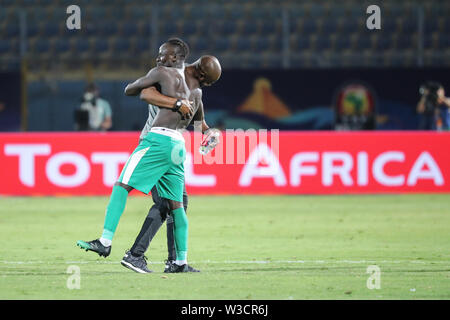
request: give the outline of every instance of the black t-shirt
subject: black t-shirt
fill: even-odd
[[[425,99],[425,104],[424,102],[425,107],[424,114],[429,115],[433,115],[437,107],[437,103],[436,102],[431,100],[432,99]]]

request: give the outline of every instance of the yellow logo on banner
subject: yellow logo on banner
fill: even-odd
[[[276,96],[272,91],[272,87],[270,81],[265,78],[257,78],[254,83],[254,88],[252,93],[238,109],[239,112],[252,112],[261,114],[269,118],[273,119],[285,117],[290,115],[290,111],[283,101]]]

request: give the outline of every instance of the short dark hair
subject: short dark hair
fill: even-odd
[[[440,82],[434,81],[428,81],[426,85],[427,85],[428,89],[431,91],[436,91],[440,89],[441,88],[443,88],[443,86]]]
[[[185,42],[179,38],[174,37],[169,39],[166,42],[172,45],[177,46],[179,49],[180,55],[185,59],[187,58],[190,52],[189,46],[188,46],[186,42]]]
[[[95,83],[90,83],[86,86],[85,91],[88,92],[93,92],[98,90],[98,88]]]

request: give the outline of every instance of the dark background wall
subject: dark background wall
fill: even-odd
[[[11,71],[12,72],[0,72],[0,131],[17,131],[20,129],[21,119],[21,80],[20,73]]]
[[[420,97],[419,88],[422,83],[428,80],[440,81],[450,91],[449,68],[402,69],[398,68],[380,69],[340,69],[243,70],[224,70],[221,79],[214,85],[203,90],[206,119],[210,125],[228,128],[274,128],[289,130],[326,130],[333,129],[335,116],[334,109],[336,96],[344,84],[353,83],[364,85],[374,96],[376,115],[376,130],[412,130],[417,128],[416,105]],[[28,131],[45,131],[74,130],[73,112],[80,104],[82,94],[86,84],[84,81],[29,82],[28,89]],[[148,115],[147,105],[135,97],[128,97],[123,94],[123,90],[127,83],[135,79],[122,80],[97,81],[102,97],[110,102],[113,112],[113,130],[141,130]],[[263,78],[270,86],[262,96],[263,106],[248,103],[245,110],[239,109],[255,94],[255,82]],[[278,117],[268,114],[269,109],[278,109],[278,104],[277,100],[289,111],[288,115]]]

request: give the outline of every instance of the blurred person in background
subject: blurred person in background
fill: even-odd
[[[440,130],[450,130],[450,98],[446,97],[445,94],[445,90],[442,85],[441,85],[437,92],[438,96],[437,103],[438,101],[438,116],[437,129]]]
[[[450,126],[449,112],[450,104],[450,99],[445,96],[445,91],[443,87],[440,83],[431,81],[422,85],[419,91],[421,95],[421,98],[417,105],[417,112],[420,116],[419,125],[419,130],[448,130]]]
[[[75,113],[76,128],[80,131],[108,131],[112,126],[112,111],[109,102],[99,97],[99,90],[95,84],[92,83],[87,86],[84,95],[83,93],[82,103],[79,108]]]

